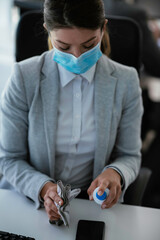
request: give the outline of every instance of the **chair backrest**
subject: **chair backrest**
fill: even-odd
[[[132,66],[132,67],[136,68],[138,73],[140,72],[142,62],[141,61],[141,50],[142,38],[140,29],[137,23],[133,20],[129,18],[125,17],[109,16],[105,16],[108,20],[108,21],[107,25],[110,39],[111,49],[111,59],[128,66]]]
[[[39,55],[41,54],[48,49],[48,45],[47,41],[48,35],[45,31],[43,25],[44,20],[43,19],[43,15],[41,12],[37,11],[31,11],[24,13],[20,18],[16,32],[16,42],[15,53],[16,61],[18,62],[33,56]]]
[[[143,204],[143,197],[149,181],[152,173],[151,169],[150,169],[146,167],[142,167],[140,170],[139,174],[135,181],[130,185],[126,191],[124,198],[124,202],[125,204],[134,205],[142,206]]]
[[[111,49],[111,58],[118,62],[126,65],[135,67],[139,74],[141,62],[141,36],[139,28],[137,24],[132,20],[128,18],[123,17],[119,17],[107,16],[108,24],[107,24],[110,37]],[[33,56],[39,55],[48,49],[47,40],[48,36],[43,27],[43,13],[38,11],[32,11],[24,13],[20,19],[17,29],[16,36],[16,61],[20,61]]]

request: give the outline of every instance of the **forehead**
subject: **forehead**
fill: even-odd
[[[99,29],[93,30],[81,28],[64,28],[60,29],[52,30],[50,33],[54,40],[59,40],[64,42],[67,43],[71,44],[76,43],[82,43],[95,36],[98,37],[100,36],[101,30]]]

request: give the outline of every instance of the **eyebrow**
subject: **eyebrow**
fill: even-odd
[[[81,44],[81,45],[87,43],[96,38],[96,36],[93,37],[86,41]],[[70,45],[71,44],[63,42],[60,40],[55,40],[58,42],[66,45]]]

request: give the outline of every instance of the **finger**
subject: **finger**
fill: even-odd
[[[116,201],[117,199],[117,203],[121,195],[122,191],[121,186],[118,188],[117,189],[117,198]]]
[[[109,208],[110,208],[117,203],[117,200],[115,198],[111,203],[107,205],[104,205],[103,204],[102,209]]]
[[[121,190],[121,186],[120,185],[116,185],[115,188],[116,188],[115,193],[116,191],[115,201],[117,202],[120,196],[122,191]]]
[[[52,191],[49,193],[49,197],[55,202],[59,205],[62,206],[63,205],[63,201],[57,193],[57,192]]]
[[[48,217],[50,221],[57,220],[61,219],[60,218],[60,216],[54,215],[49,215],[48,213]]]
[[[55,212],[47,206],[46,205],[45,209],[47,213],[49,219],[54,218],[54,220],[57,219],[61,218],[60,217],[60,215]]]
[[[60,218],[50,217],[49,220],[49,221],[53,222],[51,221],[58,221],[59,219]]]
[[[118,201],[121,195],[122,191],[122,190],[121,186],[118,186],[117,189],[117,196],[118,200],[116,201]]]
[[[53,211],[57,213],[58,213],[58,210],[53,201],[53,200],[48,197],[45,201],[44,204],[45,207],[47,207]]]
[[[53,216],[49,217],[49,219],[52,223],[52,221],[57,221],[61,218],[51,217]]]
[[[93,200],[93,191],[94,191],[97,186],[98,188],[97,184],[98,186],[98,181],[96,180],[94,180],[91,184],[87,191],[88,195],[89,195],[89,199],[92,200]]]
[[[108,186],[109,184],[109,182],[108,181],[104,182],[104,180],[100,185],[98,191],[98,195],[101,196],[104,192]]]
[[[47,213],[49,217],[54,216],[52,217],[60,218],[60,215],[59,214],[55,212],[51,209],[47,207],[45,207]]]
[[[117,190],[115,186],[112,186],[112,188],[110,188],[110,191],[108,196],[106,200],[103,202],[101,207],[104,209],[105,208],[109,208],[113,201],[115,200],[116,202],[117,196]]]
[[[118,202],[120,196],[122,191],[121,190],[121,186],[117,186],[116,189],[117,191],[115,199],[110,203],[107,205],[108,206],[104,208],[110,208],[111,207]]]

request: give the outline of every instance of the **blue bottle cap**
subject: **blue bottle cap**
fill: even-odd
[[[107,196],[106,192],[104,192],[100,197],[96,191],[96,195],[97,199],[101,200],[105,200]]]

